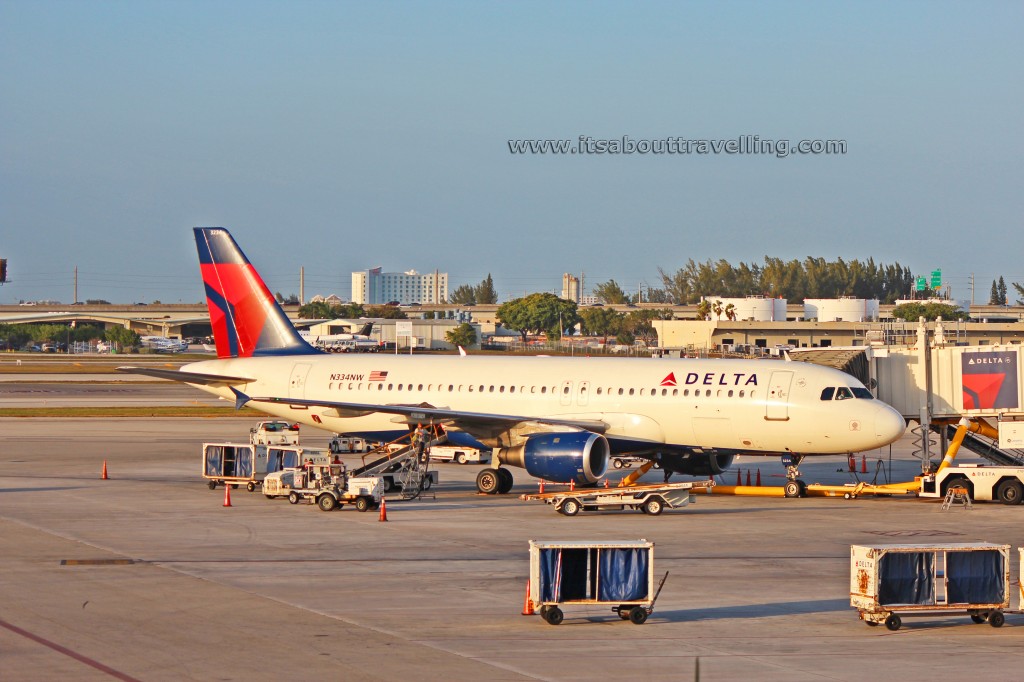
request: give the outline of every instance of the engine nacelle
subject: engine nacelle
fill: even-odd
[[[735,458],[735,454],[714,454],[694,453],[685,456],[671,455],[664,458],[662,465],[676,473],[700,477],[720,474],[731,468]]]
[[[605,437],[591,432],[581,431],[577,432],[542,433],[529,436],[524,443],[515,447],[501,449],[498,453],[499,462],[523,468],[532,476],[550,481],[566,483],[573,481],[581,485],[591,484],[599,480],[606,472],[610,454],[609,443]]]

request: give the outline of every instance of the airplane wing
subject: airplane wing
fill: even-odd
[[[609,424],[600,420],[558,418],[469,412],[435,407],[427,404],[415,405],[383,405],[273,397],[249,397],[234,389],[237,399],[236,406],[241,406],[248,402],[260,402],[326,408],[327,416],[354,417],[374,413],[387,413],[396,415],[400,423],[413,424],[430,420],[438,421],[457,428],[475,436],[493,437],[514,427],[532,424],[576,429],[602,433],[608,430]]]
[[[230,386],[239,384],[252,383],[254,379],[242,377],[236,377],[183,371],[179,370],[129,366],[117,367],[115,371],[151,376],[158,378],[193,384]]]

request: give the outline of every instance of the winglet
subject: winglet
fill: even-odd
[[[235,403],[235,409],[239,410],[242,408],[251,400],[250,397],[233,387],[230,387],[236,398]]]

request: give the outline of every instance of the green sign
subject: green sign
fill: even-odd
[[[925,291],[927,288],[927,281],[925,277],[918,276],[915,281],[915,287],[916,291]]]
[[[941,269],[931,271],[931,277],[930,284],[933,289],[939,289],[942,285],[942,276]]]

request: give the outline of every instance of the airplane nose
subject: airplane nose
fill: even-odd
[[[880,438],[885,439],[885,444],[894,442],[903,436],[906,430],[906,423],[902,416],[893,408],[889,406],[885,406],[879,408],[875,415],[875,427],[876,435]]]

